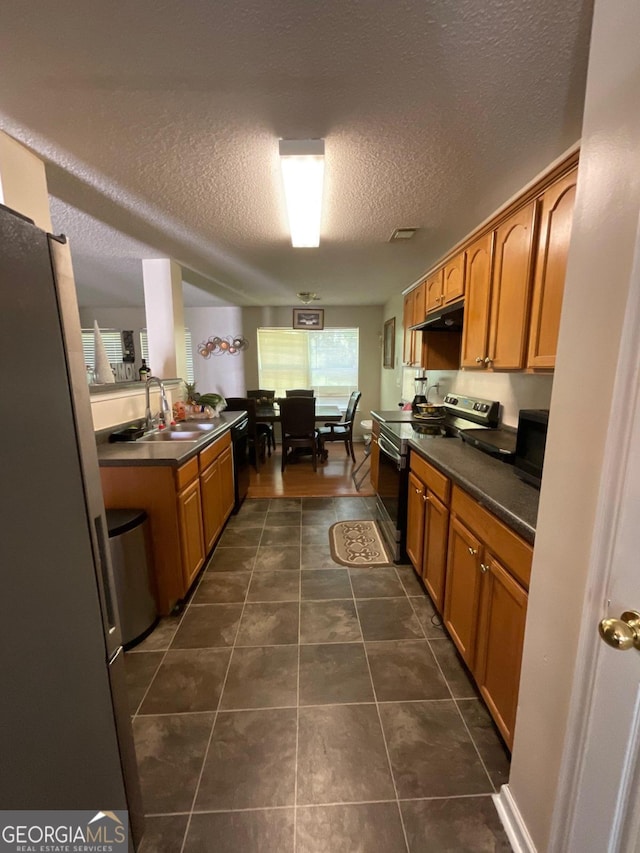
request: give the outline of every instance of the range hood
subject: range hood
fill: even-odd
[[[457,331],[462,330],[464,311],[460,303],[444,306],[436,311],[430,312],[423,322],[411,327],[413,329],[427,331]]]

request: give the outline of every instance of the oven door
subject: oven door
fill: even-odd
[[[407,456],[401,453],[394,443],[381,432],[378,437],[379,455],[379,472],[377,496],[377,515],[386,541],[392,552],[394,561],[398,561],[403,558],[406,530],[408,475]]]

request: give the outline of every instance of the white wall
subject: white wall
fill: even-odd
[[[637,106],[640,89],[640,57],[637,42],[640,25],[640,8],[635,0],[596,0],[587,84],[580,165],[546,453],[531,584],[518,714],[509,789],[538,851],[549,851],[549,837],[568,716],[571,690],[599,490],[611,399],[612,379],[616,371],[622,325],[633,265],[640,208],[640,113]],[[563,819],[561,802],[558,821]]]
[[[94,431],[104,430],[133,422],[144,417],[146,409],[146,396],[144,383],[140,383],[138,388],[129,384],[120,385],[116,383],[107,390],[91,393],[91,408]],[[167,398],[171,407],[176,400],[184,399],[185,388],[182,382],[169,382],[164,383]],[[150,395],[150,406],[153,413],[159,412],[161,407],[159,388],[154,383]]]
[[[198,393],[218,393],[224,396],[244,396],[246,391],[245,378],[245,353],[216,355],[206,359],[198,354],[198,345],[212,337],[228,338],[243,334],[243,313],[241,308],[233,307],[184,308],[185,325],[191,332],[194,355],[194,374]],[[251,345],[255,348],[255,339]]]
[[[383,323],[390,319],[395,317],[395,328],[396,332],[394,365],[393,369],[381,368],[380,406],[380,410],[395,410],[403,396],[402,391],[403,375],[404,369],[402,365],[403,349],[403,295],[399,291],[398,294],[388,301],[383,308]]]
[[[553,375],[532,375],[521,373],[489,373],[469,371],[459,371],[452,375],[451,392],[494,400],[498,400],[502,404],[501,421],[508,426],[517,427],[519,410],[531,408],[550,408],[553,379]]]

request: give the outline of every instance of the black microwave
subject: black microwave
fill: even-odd
[[[547,433],[549,410],[520,410],[519,414],[515,456],[514,461],[514,470],[521,479],[539,488],[541,481]]]

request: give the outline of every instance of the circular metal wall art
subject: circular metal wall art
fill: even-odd
[[[249,345],[248,340],[241,336],[229,336],[223,338],[218,336],[212,336],[198,345],[198,351],[199,355],[206,359],[212,356],[218,356],[226,354],[235,355],[247,349]]]

